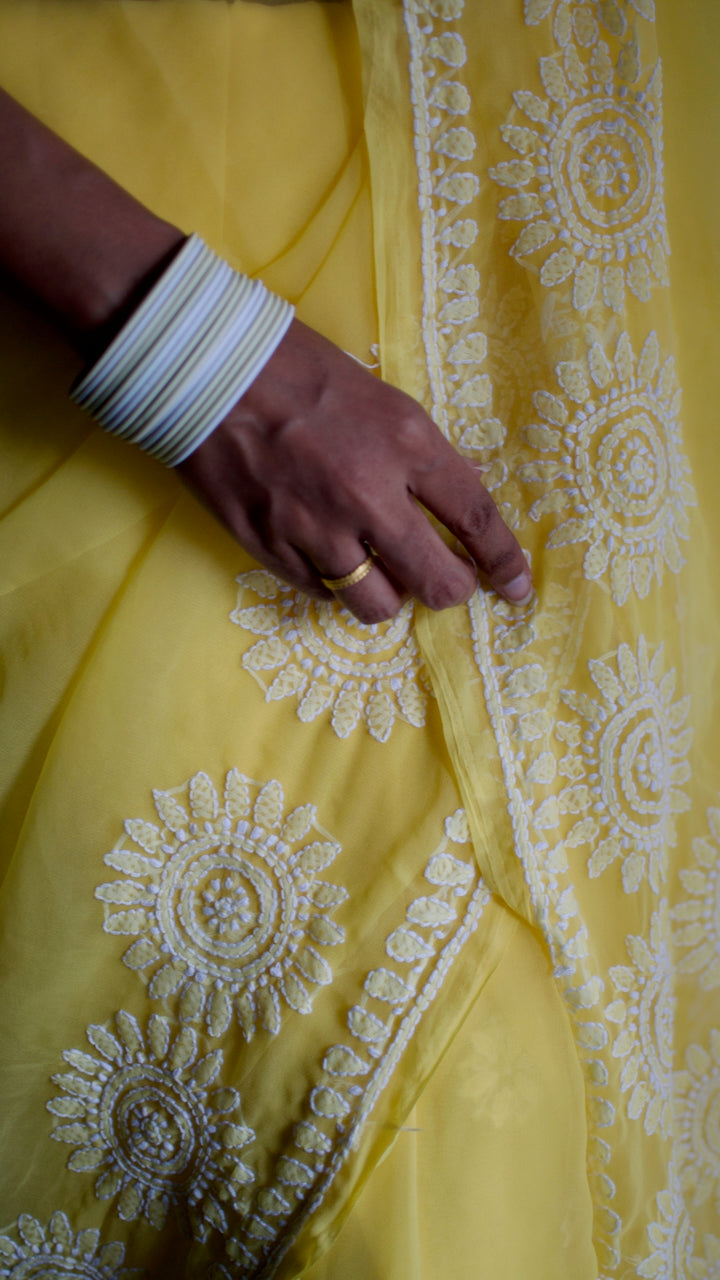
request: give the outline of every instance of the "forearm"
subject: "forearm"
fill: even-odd
[[[97,168],[0,90],[0,268],[53,317],[67,337],[86,356],[94,356],[104,347],[175,253],[185,236],[179,229],[159,219]]]
[[[444,608],[468,599],[477,586],[475,564],[492,586],[513,603],[527,604],[532,585],[524,554],[468,461],[458,456],[418,403],[376,379],[332,344],[295,321],[270,359],[233,405],[194,450],[181,456],[184,476],[219,519],[260,562],[299,589],[328,597],[321,581],[342,579],[366,561],[368,544],[376,554],[367,573],[341,596],[362,622],[375,624],[395,615],[406,593],[433,608]],[[180,247],[184,234],[152,214],[6,96],[0,92],[0,266],[57,318],[65,333],[86,356],[98,355]],[[456,555],[425,519],[424,506],[463,544],[471,559]],[[152,418],[136,441],[157,444],[158,424]],[[177,434],[179,403],[172,402],[171,430]],[[181,422],[180,445],[186,445],[188,422]],[[158,438],[167,445],[167,422]]]

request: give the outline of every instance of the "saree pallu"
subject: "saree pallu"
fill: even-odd
[[[531,558],[538,597],[521,609],[479,592],[467,606],[437,615],[408,603],[391,623],[364,628],[339,606],[310,602],[253,563],[167,472],[89,427],[64,397],[77,365],[52,333],[8,299],[1,312],[3,758],[0,1278],[267,1277],[358,1280],[451,1277],[704,1280],[720,1274],[720,770],[716,686],[720,607],[713,555],[718,529],[712,409],[720,384],[709,321],[718,314],[718,104],[712,81],[720,18],[710,5],[628,0],[517,0],[502,6],[458,0],[377,0],[275,7],[190,0],[4,2],[0,8],[0,77],[5,88],[147,204],[295,302],[301,318],[423,402],[456,448],[485,465],[487,486]]]

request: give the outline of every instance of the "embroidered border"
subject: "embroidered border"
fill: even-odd
[[[360,1137],[361,1132],[391,1080],[424,1015],[440,991],[460,953],[476,929],[490,896],[477,873],[476,864],[455,856],[451,845],[468,843],[469,835],[462,810],[446,819],[446,837],[425,868],[425,878],[435,891],[415,898],[406,911],[406,921],[392,930],[386,941],[387,963],[370,971],[364,980],[362,1000],[350,1009],[347,1022],[351,1042],[334,1045],[324,1053],[318,1077],[306,1100],[306,1118],[296,1125],[294,1139],[297,1156],[282,1155],[276,1165],[272,1182],[258,1191],[246,1231],[227,1246],[230,1258],[256,1268],[258,1280],[269,1280],[311,1216],[319,1209]],[[467,905],[459,925],[448,938],[458,914],[453,899],[464,899]],[[361,1075],[368,1078],[362,1087],[355,1082]]]

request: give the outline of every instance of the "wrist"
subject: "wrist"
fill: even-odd
[[[234,271],[195,235],[189,237],[97,361],[74,384],[70,395],[107,430],[140,447],[167,466],[177,466],[201,444],[227,416],[273,354],[292,321],[293,306],[264,287],[262,283]],[[112,323],[117,323],[118,308],[112,312]],[[123,282],[128,278],[124,265]]]

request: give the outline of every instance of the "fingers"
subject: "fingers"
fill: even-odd
[[[403,502],[395,505],[392,520],[385,519],[373,533],[373,545],[393,579],[402,585],[409,595],[419,600],[433,610],[440,610],[466,602],[477,588],[477,576],[471,564],[454,554],[437,533],[411,496],[407,495]]]
[[[533,588],[531,574],[520,544],[503,521],[490,495],[481,483],[473,466],[448,446],[443,449],[441,464],[424,472],[414,489],[416,496],[458,539],[469,553],[487,584],[511,603],[523,604],[531,597]]]
[[[384,565],[380,560],[374,559],[367,574],[358,582],[347,587],[334,590],[333,595],[343,604],[363,623],[372,624],[388,620],[396,614],[404,601],[404,594],[388,574]],[[350,574],[367,560],[368,550],[364,544],[352,537],[340,535],[330,538],[326,534],[322,542],[303,550],[317,567],[318,576],[331,580],[338,580]]]
[[[477,589],[477,574],[509,601],[522,604],[533,592],[530,574],[520,546],[505,524],[471,464],[455,452],[419,405],[400,392],[370,378],[360,386],[357,368],[347,378],[344,357],[338,376],[326,370],[331,391],[311,395],[301,414],[294,409],[294,390],[267,383],[265,399],[235,411],[179,469],[204,502],[253,556],[292,586],[322,599],[338,598],[360,621],[372,624],[394,617],[407,594],[436,610],[460,604]],[[320,578],[340,579],[365,561],[369,544],[379,555],[366,577],[330,593]],[[471,563],[452,552],[432,525],[420,503],[457,537],[471,558]],[[307,379],[304,364],[297,378]]]
[[[307,594],[324,599],[336,598],[364,624],[380,623],[393,617],[409,595],[437,611],[466,602],[479,586],[474,566],[449,549],[413,498],[407,491],[401,499],[386,505],[393,510],[390,518],[385,507],[376,510],[364,529],[366,543],[357,535],[318,525],[315,519],[286,513],[281,536],[271,544],[267,534],[260,536],[242,507],[236,513],[231,527],[244,546],[273,572]],[[461,537],[459,520],[453,515],[443,521],[457,535],[494,588],[514,603],[524,602],[533,588],[522,551],[501,520],[493,502],[464,460],[459,458],[461,480],[467,485],[470,500],[485,502],[490,513],[484,538],[490,535],[489,552],[484,555],[484,539],[476,552],[468,537]],[[501,575],[514,565],[493,540],[495,517],[501,538],[509,540],[511,552],[520,559],[521,591]],[[357,583],[332,591],[321,580],[338,580],[354,571],[367,560],[369,544],[378,555],[366,575]],[[445,504],[461,509],[463,500],[455,489]],[[428,508],[435,496],[432,484],[425,488]],[[493,556],[498,556],[499,572],[493,573]]]

